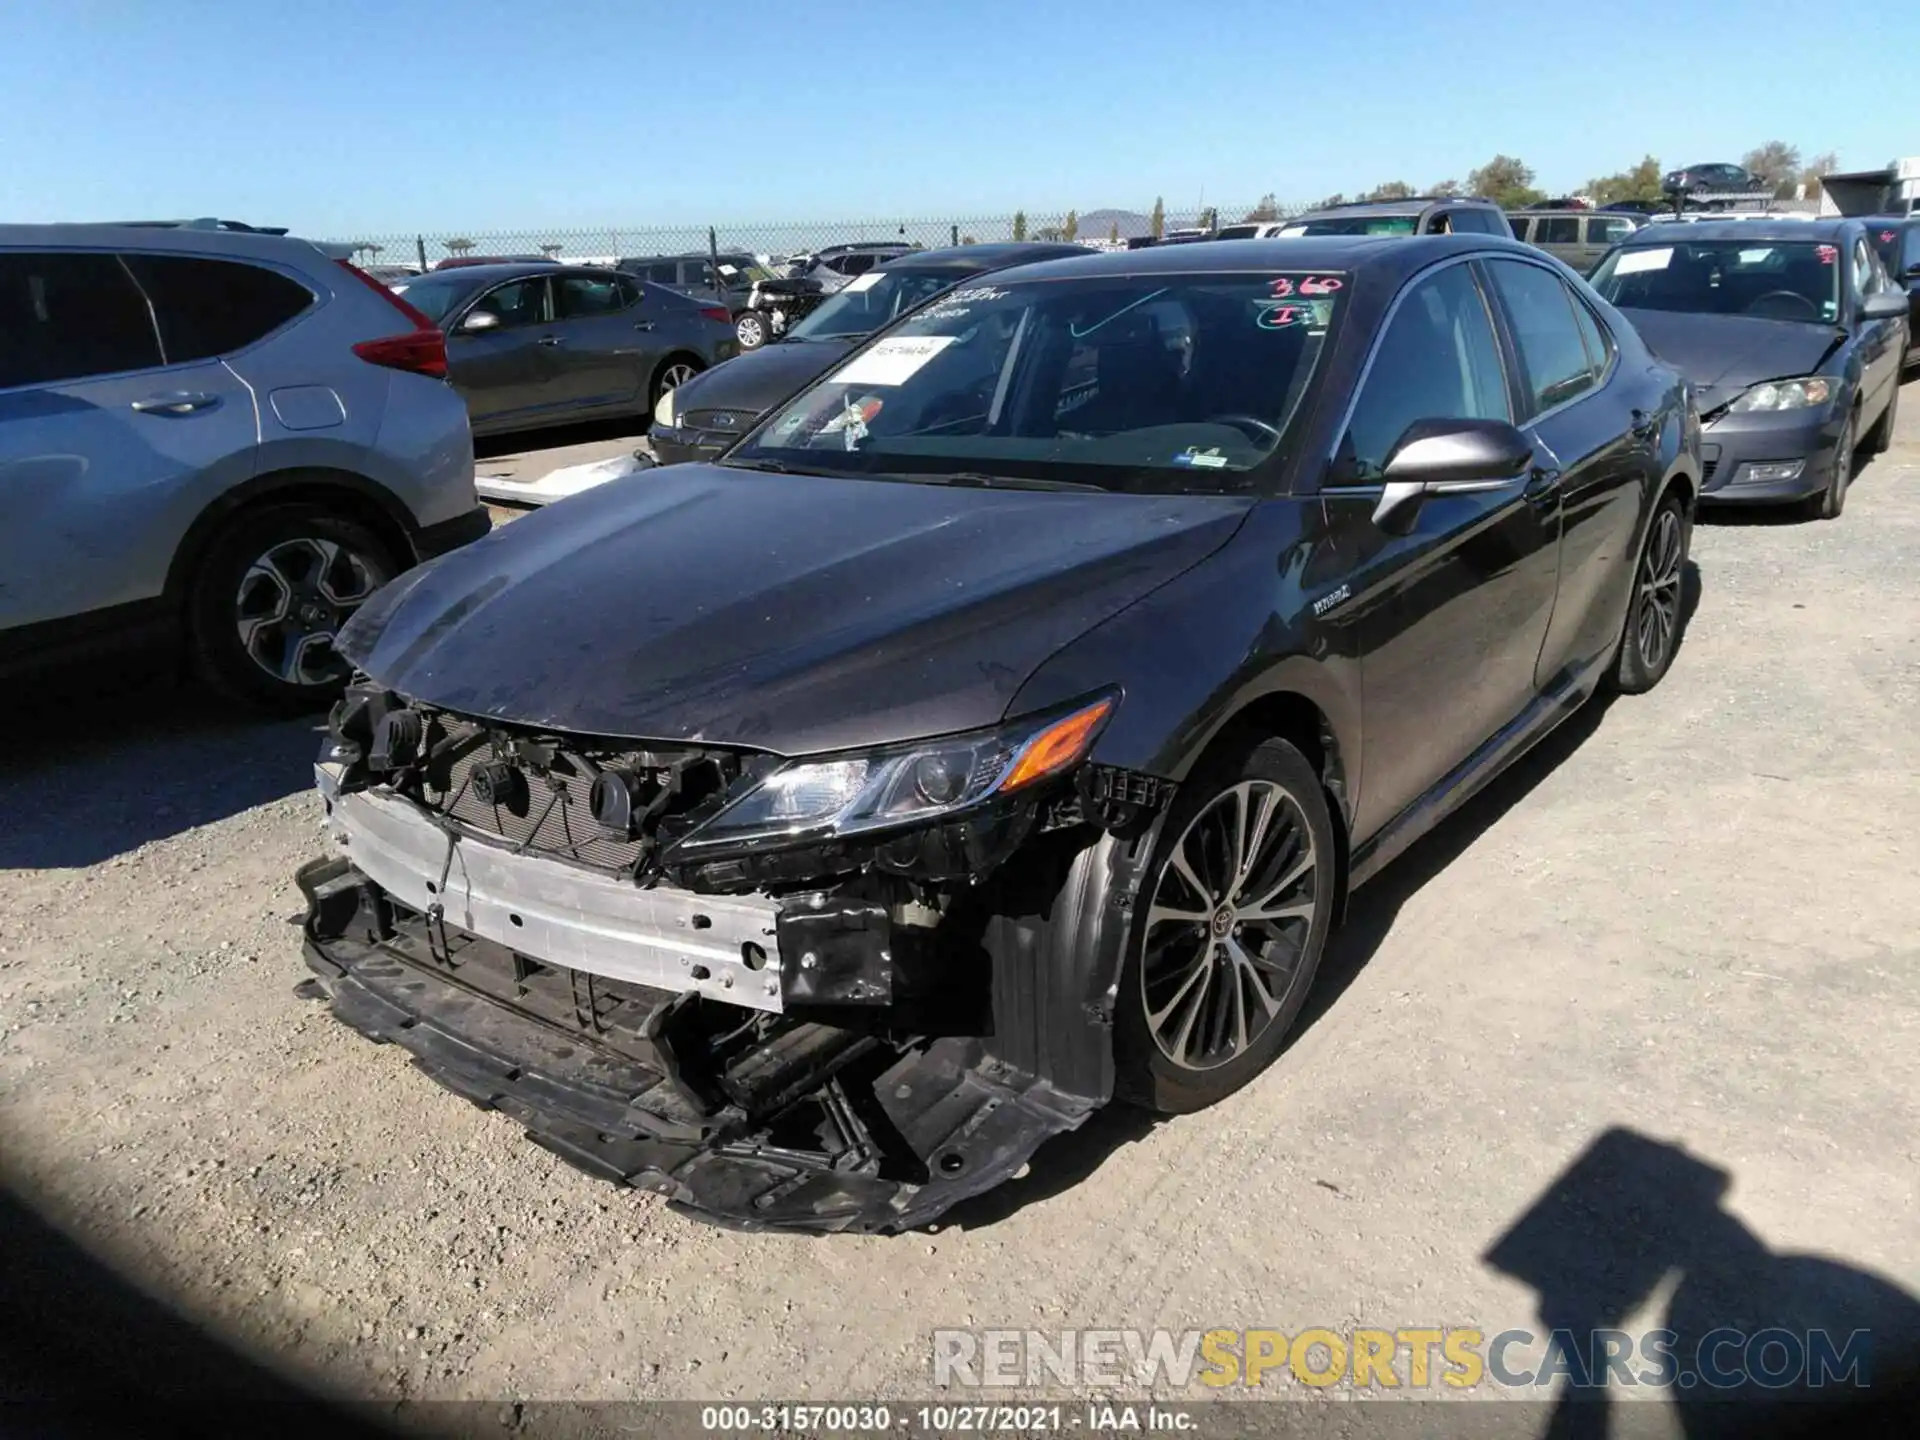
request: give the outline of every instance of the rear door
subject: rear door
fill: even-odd
[[[1592,311],[1550,267],[1521,259],[1497,258],[1484,261],[1520,373],[1524,423],[1551,459],[1556,472],[1561,529],[1558,591],[1551,622],[1538,656],[1536,687],[1544,691],[1612,646],[1624,622],[1623,603],[1637,551],[1638,524],[1656,437],[1637,432],[1630,399],[1615,383],[1619,370],[1617,349]]]
[[[1340,568],[1350,575],[1351,601],[1337,612],[1356,629],[1368,733],[1355,834],[1372,834],[1424,795],[1533,700],[1537,659],[1554,605],[1559,517],[1551,494],[1535,492],[1526,476],[1493,491],[1430,497],[1407,535],[1387,534],[1371,520],[1382,491],[1381,469],[1406,428],[1417,420],[1443,418],[1516,420],[1513,390],[1487,298],[1472,263],[1462,258],[1420,275],[1398,298],[1366,369],[1322,493],[1331,544],[1341,552]]]
[[[185,494],[245,481],[257,467],[259,426],[251,391],[227,366],[203,353],[209,331],[196,349],[191,332],[170,330],[171,354],[164,347],[153,309],[123,257],[106,251],[0,251],[0,516],[0,632],[160,597],[182,526],[176,517]],[[243,333],[248,317],[240,314],[208,317],[229,336]]]
[[[568,273],[552,278],[556,318],[548,333],[558,341],[551,347],[555,376],[551,392],[553,402],[571,407],[638,406],[651,358],[650,325],[633,311],[641,286],[612,270],[593,274]]]
[[[515,278],[490,288],[472,301],[448,331],[449,370],[455,385],[466,400],[475,427],[514,422],[553,403],[556,370],[551,353],[555,346],[541,343],[552,329],[550,282],[543,274]],[[461,329],[467,317],[477,313],[493,314],[499,326],[478,332]]]

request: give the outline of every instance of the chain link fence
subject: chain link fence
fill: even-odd
[[[776,263],[790,256],[813,253],[828,246],[861,242],[895,242],[925,248],[1016,240],[1073,240],[1093,247],[1123,247],[1128,240],[1238,223],[1244,218],[1279,219],[1298,210],[1267,205],[1217,206],[1200,212],[1154,212],[1105,209],[1086,212],[1029,212],[965,218],[715,224],[672,227],[623,226],[589,229],[486,231],[425,235],[341,235],[333,242],[353,249],[358,264],[430,268],[445,259],[464,257],[550,257],[564,262],[609,264],[619,259],[707,252],[746,252]]]

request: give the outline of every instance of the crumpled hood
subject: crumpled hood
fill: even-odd
[[[853,341],[782,341],[745,353],[683,383],[675,393],[675,420],[693,411],[733,411],[742,418],[733,428],[745,430],[752,421],[836,363],[853,348]]]
[[[1754,383],[1814,374],[1828,355],[1845,337],[1835,325],[1783,321],[1735,315],[1696,314],[1636,309],[1622,310],[1654,354],[1681,371],[1697,390],[1702,414],[1718,409]]]
[[[368,602],[338,638],[341,652],[389,689],[459,712],[586,735],[747,746],[792,755],[962,731],[998,722],[1023,681],[1062,647],[1212,553],[1230,538],[1253,502],[1244,499],[1000,490],[764,473],[693,464],[637,473],[552,505],[403,576]]]

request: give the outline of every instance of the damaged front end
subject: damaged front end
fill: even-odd
[[[337,853],[302,868],[310,988],[361,1034],[403,1046],[442,1085],[523,1125],[534,1141],[602,1178],[664,1193],[677,1205],[735,1227],[895,1231],[923,1224],[1014,1174],[1043,1140],[1076,1126],[1112,1094],[1111,1014],[1132,896],[1169,783],[1092,763],[1087,757],[1119,698],[1110,694],[996,730],[804,761],[725,748],[565,736],[451,713],[359,682],[336,709],[316,772]]]

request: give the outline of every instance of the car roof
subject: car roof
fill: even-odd
[[[1858,221],[1846,217],[1832,218],[1801,217],[1797,218],[1766,217],[1752,219],[1653,223],[1636,230],[1622,245],[1655,245],[1682,233],[1689,242],[1726,239],[1750,241],[1835,240],[1848,233],[1848,227],[1858,225]]]
[[[614,274],[613,267],[587,267],[538,260],[534,261],[511,261],[458,266],[428,272],[419,278],[443,278],[484,283],[532,274],[544,275],[581,273],[598,276]]]
[[[880,268],[890,271],[950,269],[975,272],[1059,258],[1070,258],[1092,252],[1089,247],[1063,242],[1000,242],[922,251],[911,251],[884,262]]]
[[[1321,207],[1289,218],[1286,223],[1297,223],[1332,215],[1380,215],[1385,216],[1418,215],[1433,206],[1443,204],[1496,208],[1491,201],[1480,197],[1454,196],[1416,196],[1392,201],[1356,201]]]
[[[706,260],[714,258],[707,250],[625,256],[619,258],[621,264],[651,262]],[[745,259],[757,263],[757,257],[745,250],[721,250],[715,253],[720,260],[736,260]]]
[[[1873,228],[1898,227],[1920,225],[1920,213],[1906,215],[1894,214],[1877,214],[1858,217],[1864,225]]]
[[[0,248],[130,249],[238,256],[297,263],[329,258],[317,242],[294,236],[199,227],[151,226],[140,224],[55,223],[47,224],[0,224]]]
[[[1062,279],[1119,275],[1234,274],[1315,271],[1369,272],[1393,283],[1449,255],[1501,250],[1534,259],[1542,259],[1540,252],[1509,237],[1486,234],[1451,234],[1419,236],[1330,236],[1239,240],[1123,251],[1090,251],[1083,256],[1044,261],[1004,273],[1007,280]]]

